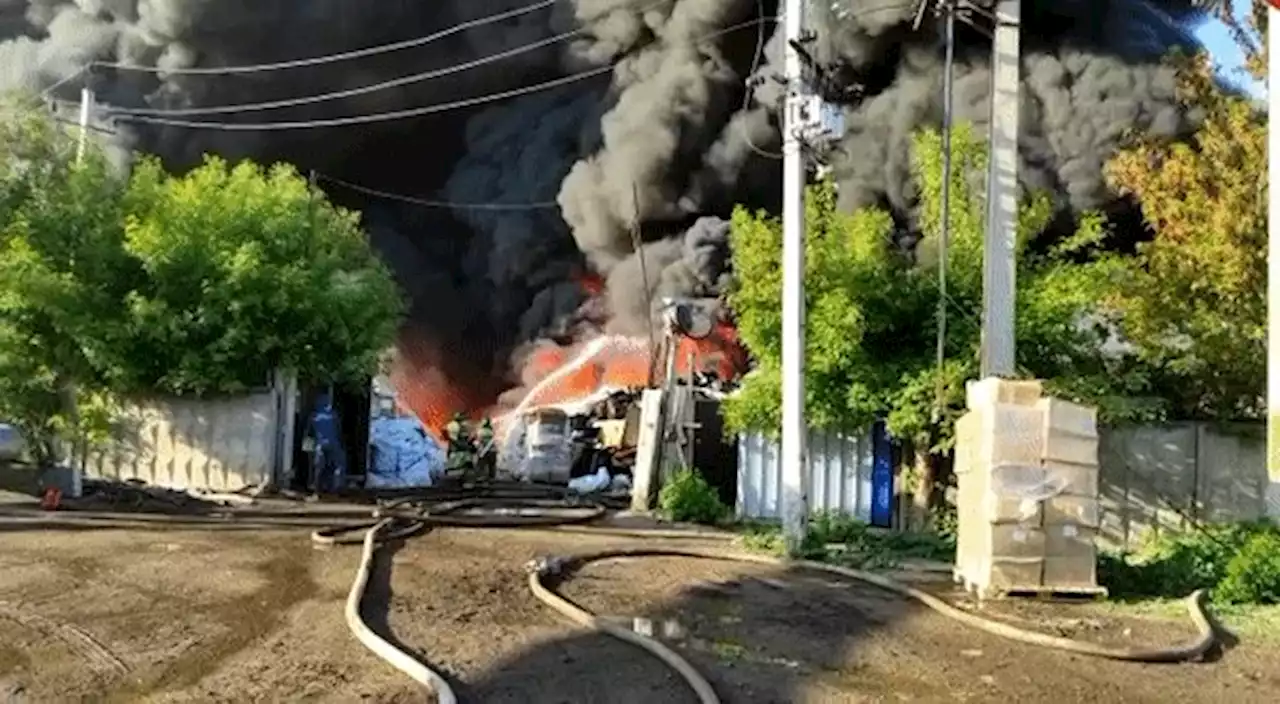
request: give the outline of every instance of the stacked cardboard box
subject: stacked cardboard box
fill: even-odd
[[[968,413],[958,421],[955,470],[958,482],[959,525],[956,576],[970,588],[983,596],[1014,592],[1096,591],[1096,534],[1098,526],[1097,439],[1095,415],[1091,409],[1043,396],[1040,382],[990,379],[968,385]]]
[[[1042,399],[1039,405],[1043,407],[1046,445],[1042,463],[1047,479],[1058,487],[1056,494],[1045,501],[1043,515],[1047,539],[1044,584],[1055,589],[1096,588],[1096,542],[1100,522],[1098,449],[1099,441],[1096,424],[1096,413],[1093,409],[1054,399]]]

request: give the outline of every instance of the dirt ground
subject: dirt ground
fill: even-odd
[[[7,519],[0,509],[0,702],[422,702],[423,691],[367,651],[346,631],[342,607],[359,557],[358,548],[312,549],[304,531],[230,526],[62,527]],[[747,704],[826,702],[1280,702],[1280,647],[1244,642],[1214,662],[1169,667],[1114,663],[1022,646],[974,631],[884,593],[819,574],[690,559],[644,558],[594,564],[561,588],[564,594],[598,614],[629,621],[645,615],[712,681],[725,701]],[[619,641],[574,629],[528,594],[522,564],[540,555],[647,544],[632,538],[552,532],[450,529],[437,531],[385,549],[373,575],[364,613],[376,629],[452,675],[464,702],[676,704],[696,701],[674,674],[651,656]],[[1187,624],[1155,619],[1118,618],[1102,607],[1034,605],[998,608],[1004,618],[1048,632],[1115,643],[1172,643],[1191,634]]]

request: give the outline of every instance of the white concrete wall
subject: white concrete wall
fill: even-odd
[[[1146,531],[1184,530],[1189,522],[1218,522],[1255,519],[1265,515],[1268,484],[1265,432],[1261,424],[1220,425],[1204,423],[1180,423],[1161,426],[1145,426],[1103,430],[1100,450],[1103,538],[1109,545],[1136,547]]]
[[[275,390],[235,397],[209,400],[181,399],[158,399],[128,404],[118,424],[116,439],[106,446],[91,450],[85,462],[85,476],[90,479],[141,480],[151,485],[176,489],[227,492],[276,483],[277,476],[287,471],[292,454],[280,446],[291,439],[292,416]]]

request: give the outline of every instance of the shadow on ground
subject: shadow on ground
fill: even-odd
[[[592,565],[558,587],[560,592],[581,606],[620,625],[653,633],[683,656],[710,682],[725,703],[780,704],[809,700],[842,701],[854,695],[842,674],[858,641],[908,615],[915,607],[891,595],[816,573],[689,558],[644,558]],[[631,704],[698,702],[692,691],[674,670],[649,653],[610,636],[583,633],[530,647],[472,677],[460,693],[463,700],[481,702],[605,702]],[[862,686],[856,694],[873,697],[895,693]],[[528,691],[529,681],[540,681],[537,692]]]
[[[534,598],[525,585],[524,562],[548,550],[562,550],[576,542],[573,534],[439,530],[417,539],[410,550],[400,541],[385,544],[376,555],[362,610],[369,625],[384,638],[449,677],[463,702],[670,704],[697,701],[683,679],[653,655],[609,636],[586,633],[564,636],[567,621]],[[629,626],[640,617],[709,679],[726,704],[803,701],[798,691],[829,688],[838,702],[849,685],[840,681],[848,653],[857,641],[914,609],[895,597],[820,574],[724,561],[661,557],[620,559],[589,565],[559,587],[560,592],[588,610]],[[299,528],[299,541],[306,541],[306,531],[340,522],[369,521],[368,509],[347,505],[227,512],[228,516],[138,513],[44,512],[30,505],[0,507],[0,531],[173,531],[248,532],[270,529]],[[445,633],[424,634],[415,624],[445,621],[458,630],[480,626],[495,639],[461,652],[441,648]],[[445,570],[430,578],[415,574],[418,564]],[[456,566],[429,565],[443,555]],[[619,539],[620,544],[641,545],[634,539]],[[370,657],[368,667],[387,668]],[[491,543],[476,533],[494,536]]]
[[[896,596],[828,574],[756,564],[662,557],[623,559],[589,565],[559,587],[566,597],[615,623],[631,624],[639,616],[711,681],[725,703],[923,701],[1116,702],[1187,701],[1273,704],[1280,681],[1274,651],[1246,645],[1218,664],[1174,668],[1094,661],[998,639],[934,615]],[[323,701],[421,702],[422,691],[354,642],[342,621],[342,608],[359,550],[310,551],[305,530],[282,534],[280,523],[173,516],[44,514],[29,507],[0,511],[0,528],[21,548],[9,556],[28,594],[55,607],[56,620],[84,628],[186,696],[172,701],[276,701],[290,693]],[[618,639],[577,630],[529,593],[523,566],[531,557],[613,548],[707,546],[706,542],[649,540],[551,531],[440,529],[378,551],[363,612],[376,632],[453,677],[462,702],[680,704],[696,700],[671,669],[650,654]],[[1188,635],[1184,625],[1110,618],[1105,613],[1029,607],[999,616],[1024,627],[1118,645],[1175,643]],[[47,661],[41,636],[26,634],[43,671],[72,675],[84,669],[74,652]],[[323,525],[337,517],[365,519],[359,507],[334,507],[294,529]],[[0,669],[33,670],[0,642]],[[81,692],[102,691],[101,685],[83,677]],[[264,528],[276,529],[260,540],[250,534]],[[242,531],[218,540],[221,531]]]

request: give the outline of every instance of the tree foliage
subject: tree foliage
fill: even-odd
[[[847,214],[836,211],[833,186],[824,184],[810,188],[806,202],[807,418],[812,428],[860,427],[878,417],[886,417],[892,434],[941,451],[949,444],[951,421],[963,410],[964,382],[978,375],[986,149],[967,124],[955,127],[953,145],[947,294],[941,295],[937,271],[938,247],[943,221],[941,139],[938,131],[924,130],[916,136],[912,166],[920,193],[919,223],[925,239],[910,253],[898,245],[891,215],[874,208]],[[1018,337],[1024,370],[1040,378],[1062,379],[1061,392],[1074,397],[1111,395],[1120,376],[1100,351],[1105,330],[1089,322],[1099,282],[1109,275],[1110,261],[1089,254],[1106,233],[1100,218],[1090,214],[1074,235],[1047,247],[1028,246],[1046,227],[1053,212],[1048,198],[1038,195],[1026,199],[1019,211],[1019,262]],[[736,283],[729,300],[739,320],[740,334],[759,364],[724,411],[730,428],[775,431],[780,427],[781,316],[781,227],[777,218],[740,209],[734,213],[731,232]],[[939,298],[947,305],[946,362],[939,368],[935,351]]]
[[[48,118],[12,100],[0,105],[0,366],[0,418],[17,425],[41,462],[52,460],[58,441],[104,430],[112,398],[122,395],[234,393],[266,383],[272,369],[287,366],[313,382],[350,380],[375,369],[378,355],[391,342],[402,306],[399,291],[359,230],[356,215],[331,206],[288,166],[266,170],[248,163],[231,166],[214,158],[183,177],[170,177],[157,162],[143,159],[129,178],[113,172],[101,154],[90,148],[78,159],[76,140]]]
[[[112,381],[131,389],[161,389],[175,393],[233,392],[264,384],[271,368],[297,368],[311,381],[354,379],[376,367],[377,358],[394,334],[401,303],[395,284],[366,241],[355,214],[329,206],[292,167],[279,165],[267,170],[247,162],[233,166],[212,157],[200,167],[180,178],[168,176],[156,160],[143,160],[134,170],[126,202],[125,249],[146,274],[126,297],[126,326]]]
[[[105,341],[121,318],[118,301],[137,270],[123,253],[120,220],[124,184],[110,176],[106,162],[91,150],[78,165],[75,142],[51,121],[37,117],[18,102],[0,104],[0,416],[20,429],[38,462],[47,462],[55,455],[57,438],[103,431],[102,411],[99,365],[108,347]]]
[[[1154,237],[1139,247],[1138,256],[1125,266],[1108,303],[1134,353],[1158,374],[1162,393],[1172,402],[1171,412],[1181,417],[1231,419],[1258,417],[1263,410],[1259,382],[1265,375],[1266,343],[1267,171],[1267,117],[1247,97],[1221,85],[1208,56],[1177,57],[1181,99],[1204,118],[1191,140],[1175,141],[1139,138],[1109,162],[1106,174],[1114,189],[1137,200]],[[1238,31],[1253,76],[1264,77],[1260,44],[1251,48],[1248,40],[1257,34],[1246,27]],[[1267,17],[1265,5],[1257,2],[1254,23]]]

